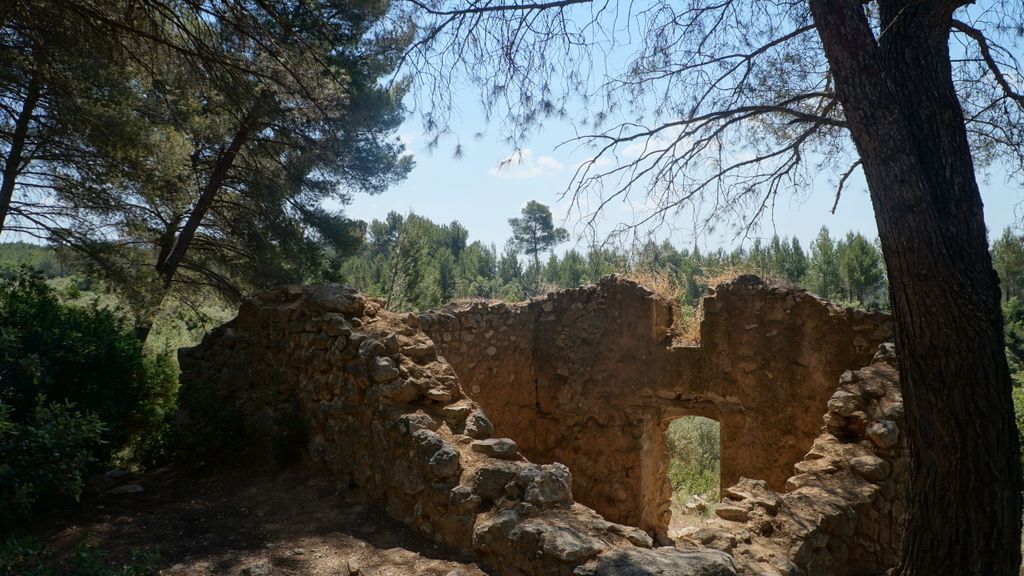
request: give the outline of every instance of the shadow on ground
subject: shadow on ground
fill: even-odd
[[[422,537],[384,514],[380,508],[355,501],[338,492],[325,480],[305,472],[216,471],[200,469],[185,473],[166,468],[142,478],[143,492],[96,497],[87,500],[71,515],[49,517],[34,530],[58,560],[70,556],[83,541],[102,547],[112,560],[126,559],[133,549],[159,550],[161,574],[168,576],[201,575],[287,576],[292,575],[372,575],[479,576],[487,574],[464,557]]]

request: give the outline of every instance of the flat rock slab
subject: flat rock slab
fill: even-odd
[[[749,518],[749,510],[745,507],[737,505],[722,503],[717,506],[715,510],[716,515],[725,520],[736,522],[746,522]]]
[[[726,553],[711,550],[695,552],[685,552],[670,548],[647,549],[637,548],[623,548],[607,552],[579,567],[572,573],[576,576],[737,576],[734,559]]]
[[[493,439],[480,440],[474,441],[471,445],[471,450],[496,458],[508,460],[513,460],[518,458],[518,449],[516,444],[513,440],[506,438],[491,438]]]

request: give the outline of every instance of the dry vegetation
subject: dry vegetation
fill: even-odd
[[[700,325],[703,318],[702,300],[698,299],[694,304],[687,302],[686,287],[674,271],[667,268],[634,267],[623,275],[643,286],[661,298],[671,302],[676,312],[673,325],[674,338],[687,345],[698,345],[700,341]],[[705,293],[721,284],[730,282],[743,275],[755,275],[772,284],[788,288],[795,288],[794,284],[785,278],[769,270],[762,269],[750,263],[726,264],[704,271],[696,277],[697,285],[704,287]]]

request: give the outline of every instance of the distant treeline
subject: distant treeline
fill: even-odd
[[[13,242],[9,243],[0,243],[0,275],[9,278],[18,267],[26,266],[40,272],[47,278],[55,278],[68,276],[77,271],[76,267],[58,255],[57,250],[47,246],[23,242]]]
[[[693,304],[705,293],[709,281],[728,273],[749,272],[807,288],[827,298],[869,306],[886,306],[886,280],[878,244],[855,232],[835,240],[824,227],[806,250],[796,238],[774,236],[768,241],[755,240],[746,248],[702,252],[651,241],[626,250],[595,247],[586,250],[570,249],[561,256],[551,253],[544,259],[524,258],[511,238],[500,252],[495,245],[469,241],[469,232],[461,223],[439,224],[416,214],[406,216],[393,212],[384,219],[370,222],[364,247],[342,265],[341,277],[359,289],[387,300],[389,308],[399,310],[431,308],[458,298],[520,300],[549,290],[584,285],[612,273],[646,277],[653,274],[668,282],[683,304]]]
[[[674,246],[670,241],[644,243],[626,250],[595,247],[586,250],[570,249],[560,256],[552,253],[536,260],[518,251],[512,237],[500,251],[495,245],[470,240],[470,231],[460,223],[438,224],[422,216],[392,212],[384,219],[370,222],[361,250],[341,264],[337,276],[366,293],[386,299],[391,310],[427,309],[461,298],[519,300],[551,290],[581,286],[613,273],[644,277],[655,276],[669,283],[683,304],[695,305],[714,279],[737,273],[752,273],[808,289],[833,301],[879,308],[887,307],[887,284],[878,243],[856,232],[835,239],[824,226],[806,249],[797,238],[774,236],[766,242],[755,240],[747,247],[703,252]],[[54,248],[22,242],[0,243],[0,274],[25,264],[51,278],[72,275],[77,271],[74,260],[62,258]],[[1004,301],[1024,296],[1024,237],[1007,228],[992,244],[993,264],[1000,277]]]

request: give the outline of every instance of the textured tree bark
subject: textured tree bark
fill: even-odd
[[[955,6],[936,2],[879,1],[882,34],[876,40],[858,0],[808,0],[868,182],[890,282],[911,453],[909,512],[898,575],[1018,575],[1021,559],[1021,474],[1008,368],[1004,351],[998,280],[989,255],[980,194],[976,182],[961,109],[952,82],[948,48],[949,19]]]
[[[2,233],[9,212],[18,175],[22,167],[24,147],[26,142],[29,126],[40,97],[40,84],[34,74],[27,86],[26,97],[22,103],[22,107],[16,120],[11,142],[5,162],[0,183],[0,233]]]

